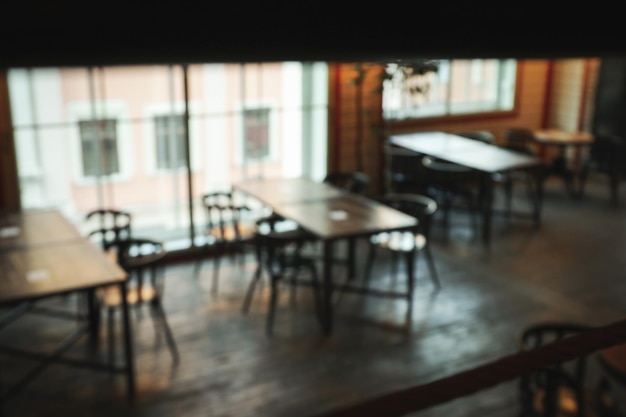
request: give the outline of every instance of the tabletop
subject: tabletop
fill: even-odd
[[[541,165],[541,160],[535,157],[456,135],[440,132],[423,132],[390,136],[390,143],[412,151],[431,156],[486,173],[493,173]]]
[[[276,213],[299,224],[303,228],[321,239],[337,239],[371,234],[382,231],[408,229],[417,225],[417,219],[399,211],[367,198],[351,194],[325,183],[319,183],[306,178],[284,179],[251,180],[238,183],[233,187],[271,206]]]
[[[75,240],[84,238],[73,224],[71,224],[58,210],[30,210],[32,211],[13,212],[0,214],[0,251],[4,250],[30,246],[44,245]]]
[[[234,188],[239,190],[257,199],[267,205],[273,207],[291,203],[324,199],[340,196],[346,192],[325,183],[315,182],[309,179],[300,177],[298,178],[281,178],[259,179],[247,180],[234,184]]]
[[[0,251],[0,303],[28,300],[106,285],[120,283],[126,279],[126,274],[119,266],[104,255],[101,249],[86,240],[79,240],[66,243],[31,247],[5,251]]]
[[[594,140],[594,136],[588,132],[574,131],[567,131],[555,129],[541,129],[533,131],[535,141],[542,144],[563,145],[584,145],[592,143]]]
[[[351,237],[365,236],[385,231],[408,229],[417,226],[418,222],[416,218],[364,197],[349,194],[319,200],[281,205],[276,212],[284,217],[296,222],[299,226],[313,234],[320,239],[337,239]]]

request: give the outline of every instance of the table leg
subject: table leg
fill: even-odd
[[[491,235],[492,208],[493,202],[493,183],[492,179],[490,175],[484,175],[483,177],[481,197],[482,202],[481,206],[482,206],[483,221],[482,228],[482,236],[483,244],[488,247],[490,245]]]
[[[353,281],[355,277],[355,260],[356,242],[356,238],[348,238],[348,277],[347,277],[349,281]]]
[[[413,315],[413,302],[415,275],[415,251],[409,251],[406,253],[407,283],[408,286],[407,291],[407,332],[411,332],[410,331],[412,325]]]
[[[133,400],[135,396],[135,377],[132,335],[130,324],[129,309],[127,297],[127,293],[126,282],[120,284],[120,289],[122,301],[122,315],[123,323],[124,341],[125,363],[127,382],[127,390],[129,399]]]
[[[332,296],[333,288],[332,275],[333,253],[333,241],[329,240],[325,240],[323,244],[323,301],[324,309],[323,307],[324,321],[324,328],[326,335],[330,335],[332,332],[333,318],[333,309]]]
[[[99,306],[94,289],[89,289],[86,294],[87,298],[87,317],[89,324],[89,336],[90,342],[92,346],[97,346],[99,339],[100,319],[100,315]]]
[[[543,197],[544,174],[541,168],[537,168],[533,173],[534,174],[535,184],[534,214],[535,226],[539,227],[541,223],[541,213],[542,209]]]

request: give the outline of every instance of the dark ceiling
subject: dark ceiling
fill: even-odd
[[[261,2],[215,0],[211,2],[189,4],[182,2],[160,3],[89,3],[89,7],[78,8],[66,2],[9,2],[1,8],[5,18],[0,26],[0,67],[33,66],[118,65],[215,62],[308,61],[384,61],[402,58],[557,58],[626,55],[626,44],[620,30],[619,11],[577,8],[563,12],[538,9],[523,3],[498,7],[471,2],[458,6],[441,3],[423,4],[416,2],[383,3],[318,1],[308,2],[273,0]]]

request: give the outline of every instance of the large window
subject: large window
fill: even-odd
[[[168,250],[184,249],[204,242],[205,211],[201,203],[203,194],[231,188],[233,183],[248,178],[306,176],[320,181],[326,172],[328,71],[326,63],[273,62],[267,63],[169,65],[83,68],[13,68],[8,71],[9,88],[22,207],[57,207],[87,233],[84,214],[98,208],[118,208],[133,214],[133,233],[165,241]]]
[[[80,135],[83,176],[88,176],[109,175],[119,173],[116,121],[112,119],[104,120],[83,120],[78,123]]]
[[[385,81],[383,87],[383,110],[385,118],[395,120],[462,115],[513,110],[515,99],[516,73],[516,60],[501,60],[491,59],[485,60],[476,59],[472,60],[440,60],[437,73],[429,73],[420,78],[415,78],[405,83],[399,76]],[[416,93],[417,89],[424,93]]]
[[[186,166],[185,127],[185,121],[183,115],[170,115],[168,116],[157,116],[154,118],[155,128],[156,154],[156,168],[163,170],[180,168]]]

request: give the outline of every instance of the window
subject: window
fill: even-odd
[[[118,153],[117,144],[117,127],[116,120],[112,119],[102,119],[100,120],[87,120],[79,121],[79,131],[80,137],[83,172],[83,176],[88,176],[109,175],[119,173]]]
[[[248,160],[258,160],[266,158],[270,156],[269,128],[270,112],[270,108],[260,108],[256,109],[248,109],[244,111],[244,130],[245,158]]]
[[[181,168],[186,166],[185,130],[185,121],[183,115],[168,115],[164,116],[154,116],[156,149],[156,165],[157,169],[174,169]]]
[[[399,120],[415,118],[437,117],[513,110],[514,104],[516,80],[516,60],[440,60],[438,73],[428,73],[421,79],[414,79],[409,82],[418,84],[425,90],[425,94],[415,94],[415,85],[407,85],[398,78],[385,81],[383,87],[383,112],[386,119]]]

